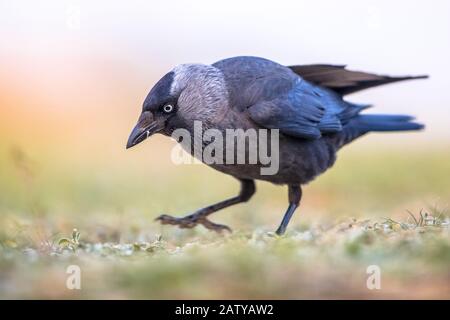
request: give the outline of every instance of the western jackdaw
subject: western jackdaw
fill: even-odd
[[[423,125],[413,122],[413,117],[402,115],[361,114],[362,110],[369,106],[349,102],[343,99],[345,95],[376,86],[404,80],[426,78],[426,76],[415,76],[393,77],[348,70],[342,65],[307,65],[285,66],[263,58],[242,56],[221,60],[211,65],[201,64],[181,64],[160,79],[146,97],[140,117],[128,140],[127,148],[134,146],[157,132],[169,136],[177,129],[184,129],[194,136],[194,122],[200,121],[204,130],[213,129],[224,132],[228,129],[278,129],[278,171],[271,175],[261,174],[262,163],[207,163],[213,168],[236,178],[241,182],[241,190],[237,196],[201,209],[190,215],[180,218],[164,215],[157,218],[162,224],[170,224],[185,228],[191,228],[199,224],[216,231],[230,230],[227,226],[214,223],[207,219],[210,214],[224,208],[249,200],[255,192],[255,179],[288,185],[289,206],[276,233],[283,234],[302,196],[301,185],[309,182],[332,166],[336,159],[336,152],[343,146],[369,132],[401,131],[422,129]],[[202,142],[201,149],[209,144]],[[195,156],[192,148],[187,148]]]

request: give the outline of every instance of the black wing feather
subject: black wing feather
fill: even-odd
[[[364,72],[347,70],[345,65],[334,65],[317,64],[313,65],[303,65],[289,66],[289,68],[304,79],[313,83],[330,89],[342,95],[350,94],[362,90],[377,86],[400,81],[416,79],[424,79],[429,77],[425,75],[415,76],[389,77],[391,76],[373,74]]]

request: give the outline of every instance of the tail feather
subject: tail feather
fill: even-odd
[[[406,115],[365,114],[363,115],[359,115],[351,120],[345,127],[341,133],[335,136],[336,141],[335,142],[339,148],[345,145],[363,135],[369,132],[382,132],[409,131],[420,130],[424,128],[424,125],[419,123],[413,122],[414,117]]]
[[[419,130],[424,128],[424,125],[412,121],[414,117],[406,115],[369,115],[360,115],[354,119],[352,125],[361,130],[366,132],[373,131],[383,132],[390,131],[398,131]]]

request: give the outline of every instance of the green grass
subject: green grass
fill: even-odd
[[[248,203],[230,208],[214,215],[211,220],[228,225],[234,229],[233,234],[218,235],[199,227],[188,231],[159,225],[152,220],[163,212],[181,216],[203,206],[233,195],[237,192],[238,186],[232,179],[203,166],[172,166],[161,154],[166,154],[167,146],[163,145],[157,158],[140,153],[110,158],[97,155],[88,159],[68,150],[47,151],[0,148],[0,298],[11,298],[305,298],[450,298],[450,244],[447,207],[450,196],[450,171],[449,152],[430,148],[422,150],[367,150],[351,148],[342,152],[335,167],[305,188],[301,207],[284,237],[275,237],[272,232],[277,226],[286,207],[287,196],[285,188],[259,182],[257,195]],[[79,265],[82,273],[82,290],[67,290],[66,285],[66,268],[73,264]],[[381,290],[367,290],[367,267],[371,265],[378,265],[382,271]]]
[[[450,261],[449,220],[429,218],[430,222],[421,226],[405,222],[399,223],[388,220],[376,223],[352,220],[329,226],[309,226],[306,231],[291,231],[286,237],[278,237],[269,232],[259,230],[252,233],[239,232],[219,237],[213,234],[194,235],[185,233],[178,240],[183,244],[177,245],[175,241],[159,236],[150,241],[120,242],[96,242],[84,241],[83,237],[61,241],[54,240],[34,247],[21,247],[11,241],[2,240],[0,267],[2,271],[2,297],[47,298],[197,298],[262,298],[448,298],[448,268]],[[67,266],[74,264],[80,266],[82,274],[82,290],[68,290],[65,286]],[[367,290],[367,267],[371,265],[377,265],[381,268],[382,278],[381,290]]]

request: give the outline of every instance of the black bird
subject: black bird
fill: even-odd
[[[410,79],[422,79],[428,76],[415,76],[393,77],[348,70],[344,66],[328,65],[308,65],[284,66],[263,58],[242,56],[221,60],[211,65],[199,64],[185,64],[177,66],[158,81],[145,99],[140,117],[128,140],[127,148],[134,146],[157,132],[169,136],[177,129],[184,129],[194,136],[194,121],[201,121],[204,130],[212,128],[223,132],[227,129],[279,129],[279,167],[276,174],[266,175],[261,173],[262,163],[227,164],[211,163],[211,167],[239,179],[242,188],[237,196],[201,209],[190,215],[180,218],[164,215],[157,218],[162,224],[170,224],[185,228],[191,228],[199,224],[216,231],[230,230],[227,226],[216,224],[207,219],[210,214],[226,207],[249,200],[255,192],[255,179],[288,185],[289,206],[276,233],[283,234],[295,210],[299,205],[302,194],[301,185],[309,182],[332,166],[336,159],[336,152],[343,146],[369,132],[401,131],[422,129],[423,125],[413,122],[413,117],[402,115],[385,115],[361,114],[362,110],[370,106],[356,104],[343,100],[344,96],[367,88]],[[208,144],[202,144],[203,149]]]

